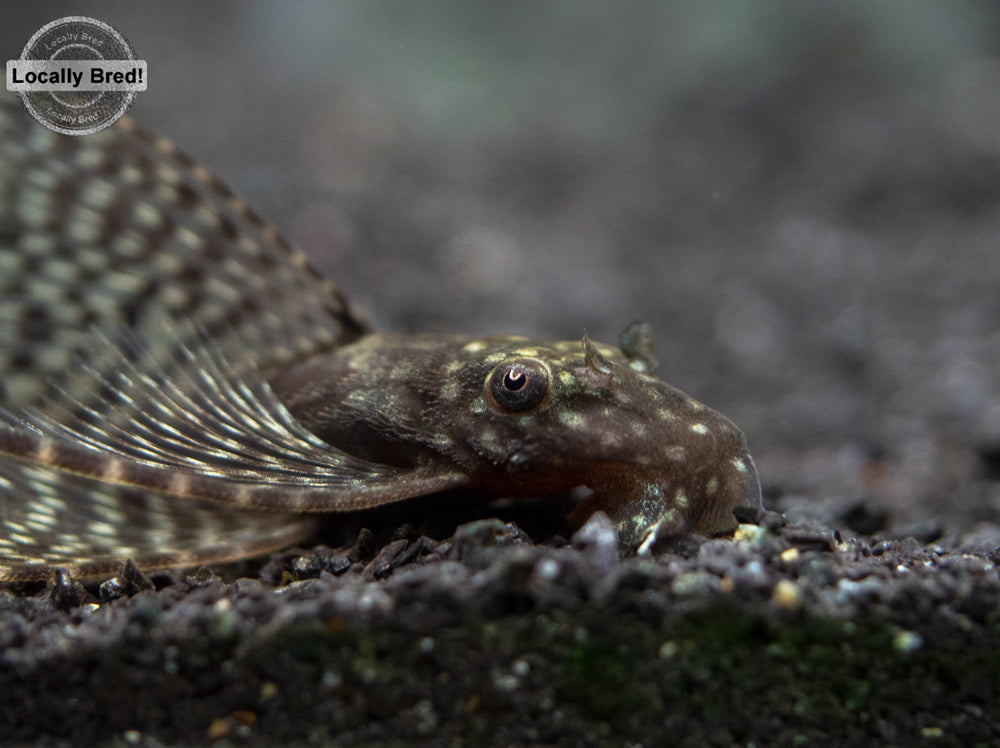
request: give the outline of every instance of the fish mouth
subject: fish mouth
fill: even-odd
[[[717,472],[704,483],[705,487],[700,504],[701,512],[696,512],[693,507],[690,519],[690,532],[708,536],[723,534],[733,532],[740,523],[733,510],[742,509],[759,512],[763,509],[761,487],[756,467],[752,457],[747,451],[732,458],[723,470]],[[709,495],[708,488],[715,485],[715,492]],[[719,483],[713,484],[713,478]]]
[[[586,483],[595,493],[574,510],[569,520],[576,523],[598,510],[604,511],[611,518],[617,529],[620,542],[627,547],[637,547],[640,551],[651,546],[658,537],[689,533],[711,537],[727,535],[735,531],[739,522],[733,510],[742,509],[752,513],[762,510],[762,496],[758,473],[750,453],[744,450],[724,462],[690,473],[619,463],[604,463],[591,470]]]

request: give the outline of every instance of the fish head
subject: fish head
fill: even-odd
[[[297,382],[279,378],[275,388],[297,418],[327,442],[366,459],[402,467],[464,474],[467,486],[496,495],[542,495],[585,485],[594,492],[579,511],[604,510],[615,523],[622,543],[638,546],[662,534],[693,532],[706,535],[726,534],[737,527],[734,508],[761,508],[760,483],[742,431],[728,418],[657,378],[646,336],[625,336],[620,347],[583,340],[554,342],[510,335],[484,337],[375,335],[331,354],[331,361],[313,363],[314,371]]]

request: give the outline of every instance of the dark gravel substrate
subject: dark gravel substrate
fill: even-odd
[[[569,540],[536,545],[511,523],[484,519],[460,526],[453,537],[439,543],[404,528],[382,546],[368,530],[352,546],[277,557],[255,578],[227,583],[204,570],[181,581],[130,575],[97,595],[132,594],[98,605],[69,580],[31,597],[0,597],[0,714],[6,743],[47,738],[42,744],[75,745],[104,741],[118,745],[189,744],[217,740],[238,744],[602,745],[606,744],[749,745],[993,745],[1000,739],[1000,719],[993,710],[1000,676],[1000,585],[992,553],[964,553],[907,540],[868,541],[815,526],[792,525],[771,512],[730,540],[670,538],[649,557],[620,557],[611,524],[600,514]]]

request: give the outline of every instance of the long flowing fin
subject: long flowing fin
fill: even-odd
[[[0,583],[48,580],[58,567],[80,578],[109,577],[117,571],[125,559],[133,559],[142,569],[179,568],[250,557],[303,541],[316,531],[316,516],[253,512],[168,496],[121,486],[17,460],[0,459]]]
[[[161,318],[192,321],[228,353],[237,345],[251,345],[258,363],[267,369],[361,337],[369,329],[336,287],[313,270],[306,260],[218,179],[170,141],[148,132],[127,117],[100,133],[75,138],[51,132],[32,120],[15,96],[2,91],[0,95],[0,404],[12,409],[39,403],[49,379],[68,385],[73,355],[90,349],[95,326],[111,337],[129,329],[147,337]],[[102,371],[114,361],[92,361]]]
[[[47,466],[111,484],[149,489],[179,498],[207,499],[238,508],[290,512],[335,512],[366,508],[462,484],[463,475],[388,466],[364,460],[329,446],[294,420],[262,377],[250,365],[233,365],[216,345],[204,340],[193,347],[177,342],[178,359],[165,362],[159,353],[133,352],[95,350],[102,362],[116,354],[119,360],[112,376],[102,375],[86,365],[80,367],[78,377],[92,380],[87,386],[73,387],[96,393],[96,405],[84,404],[65,392],[48,400],[44,408],[5,418],[6,424],[0,427],[0,453],[39,466]]]
[[[0,420],[0,581],[43,577],[52,565],[64,566],[89,576],[110,570],[127,556],[148,567],[182,565],[239,557],[301,539],[315,521],[291,511],[338,511],[382,503],[452,485],[456,476],[424,475],[366,463],[328,447],[292,420],[259,373],[363,337],[370,329],[335,287],[312,269],[307,261],[206,169],[174,145],[125,118],[101,133],[76,138],[56,134],[35,123],[12,94],[0,93],[0,407],[14,414]]]

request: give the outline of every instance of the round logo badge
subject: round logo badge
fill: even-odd
[[[7,61],[7,88],[19,92],[26,107],[35,119],[52,130],[73,136],[94,133],[111,125],[124,115],[134,99],[135,92],[146,90],[147,78],[146,61],[135,59],[130,45],[118,31],[107,24],[89,17],[69,16],[49,23],[34,34],[25,46],[20,59]]]

